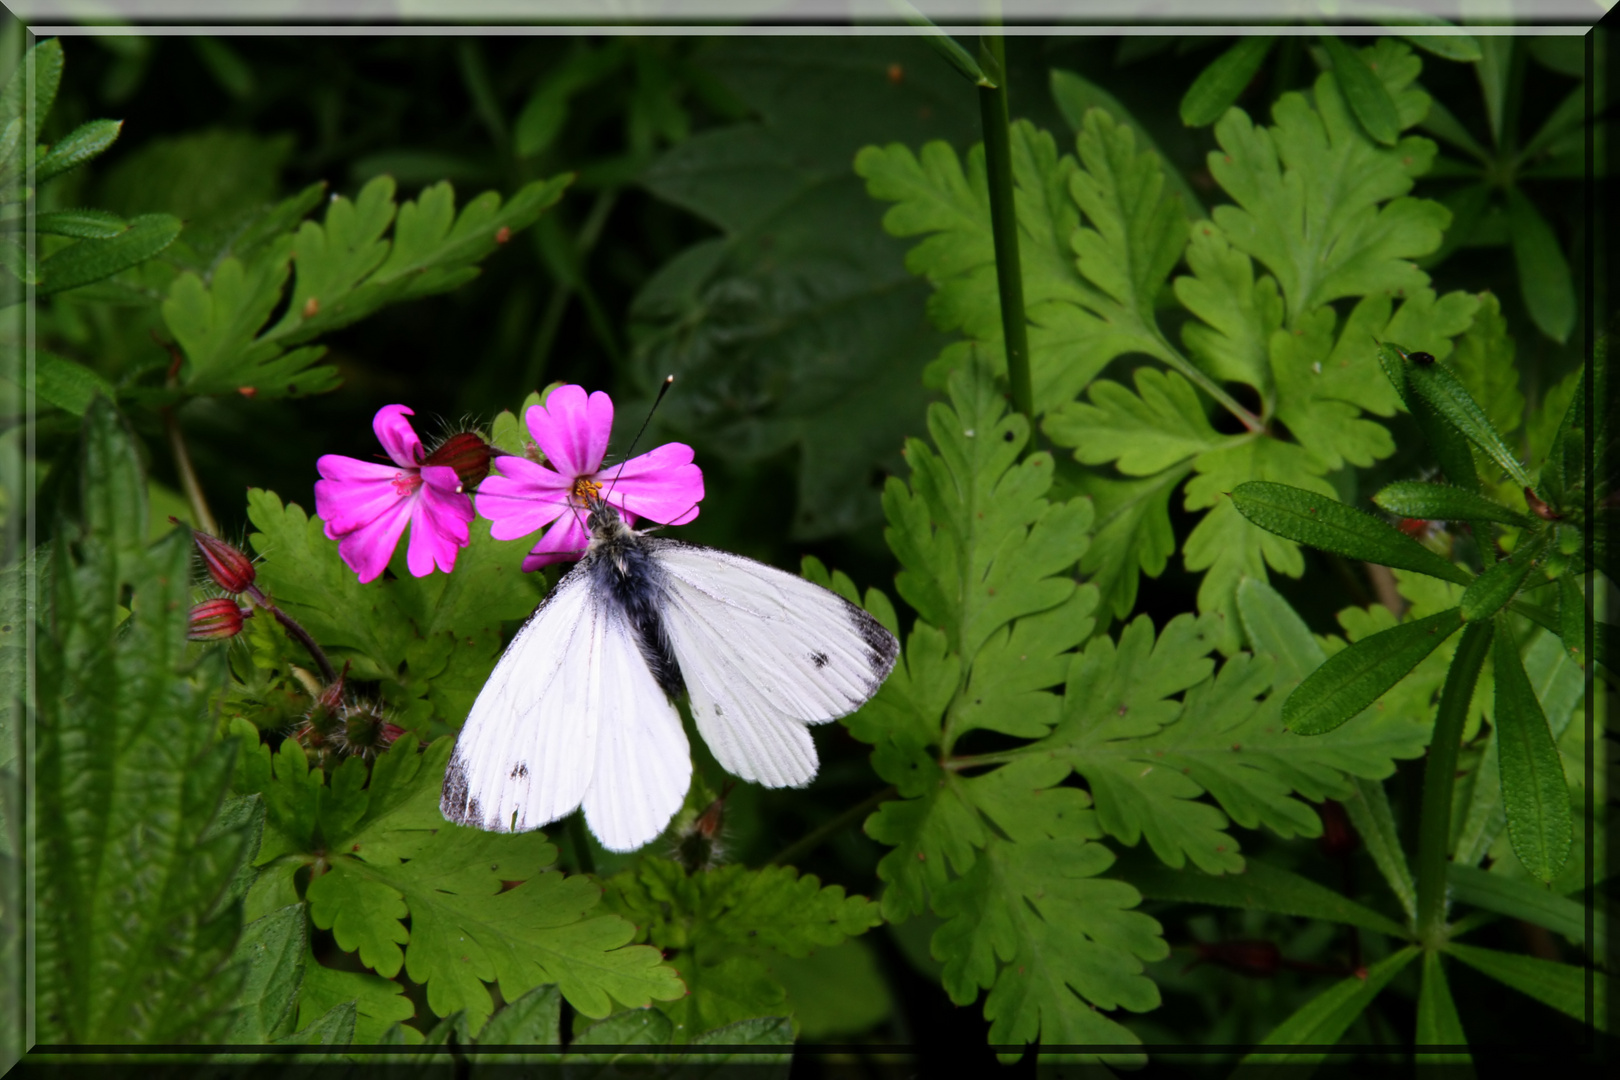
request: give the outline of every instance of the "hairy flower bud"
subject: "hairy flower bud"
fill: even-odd
[[[251,610],[240,607],[236,601],[230,598],[217,598],[202,602],[193,607],[189,617],[188,638],[194,641],[211,641],[232,638],[242,630],[244,618],[251,617]]]
[[[373,703],[360,703],[345,708],[343,715],[342,748],[345,753],[370,758],[387,749],[402,734],[404,729],[388,721],[380,708]]]
[[[219,587],[232,594],[238,594],[247,590],[255,582],[256,572],[248,557],[233,546],[220,539],[199,531],[192,531],[193,538],[210,576]]]
[[[489,473],[491,459],[494,455],[493,449],[479,434],[472,432],[459,432],[449,437],[425,457],[422,463],[429,466],[448,466],[455,470],[464,488],[475,488]]]

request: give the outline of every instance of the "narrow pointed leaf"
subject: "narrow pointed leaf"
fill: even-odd
[[[1525,469],[1490,422],[1483,410],[1453,373],[1437,361],[1418,363],[1407,359],[1406,370],[1408,384],[1442,417],[1490,457],[1522,487],[1531,487],[1532,481]]]
[[[1549,534],[1543,532],[1523,540],[1517,548],[1472,582],[1464,593],[1460,606],[1464,621],[1476,621],[1490,617],[1507,605],[1522,588],[1546,547]]]
[[[1134,854],[1121,859],[1109,872],[1109,876],[1123,880],[1138,890],[1145,898],[1268,911],[1362,927],[1398,938],[1405,935],[1405,930],[1393,920],[1301,875],[1248,858],[1241,874],[1210,875],[1194,868],[1172,869],[1153,857],[1140,857]]]
[[[1449,989],[1439,953],[1427,950],[1423,957],[1422,977],[1418,1005],[1417,1025],[1414,1040],[1417,1046],[1467,1046],[1467,1040],[1456,1006]],[[1418,1062],[1428,1064],[1467,1065],[1471,1059],[1466,1052],[1420,1054],[1416,1055]]]
[[[34,221],[37,232],[73,237],[81,239],[102,240],[111,239],[120,235],[128,229],[128,224],[121,218],[105,211],[90,209],[79,209],[48,212],[37,215]]]
[[[1386,511],[1408,518],[1447,521],[1491,521],[1523,527],[1532,527],[1537,523],[1529,517],[1480,494],[1448,485],[1413,481],[1399,481],[1386,486],[1373,497],[1373,502]]]
[[[1201,127],[1210,124],[1221,117],[1235,102],[1260,68],[1276,39],[1270,36],[1243,37],[1208,66],[1195,80],[1184,96],[1180,108],[1181,119],[1186,126]]]
[[[1334,1044],[1396,974],[1405,968],[1418,954],[1416,946],[1408,946],[1368,968],[1365,978],[1352,975],[1317,996],[1282,1023],[1262,1042],[1262,1046],[1328,1046]],[[1248,1055],[1235,1075],[1248,1076],[1248,1067],[1262,1066],[1252,1071],[1258,1076],[1271,1072],[1270,1066],[1284,1064],[1303,1065],[1318,1062],[1328,1055],[1324,1052],[1304,1052],[1288,1055],[1258,1052]]]
[[[1521,154],[1521,160],[1530,160],[1563,136],[1583,126],[1586,120],[1586,88],[1584,83],[1575,87],[1553,111],[1536,134],[1525,146]]]
[[[1495,665],[1497,745],[1504,807],[1513,850],[1528,871],[1542,881],[1551,881],[1562,870],[1571,846],[1571,818],[1570,797],[1559,753],[1522,663],[1513,635],[1505,623],[1498,626],[1494,653]]]
[[[1509,226],[1522,294],[1526,307],[1537,327],[1548,336],[1561,343],[1565,342],[1575,325],[1577,314],[1577,300],[1570,268],[1557,237],[1551,226],[1532,203],[1515,187],[1507,191]]]
[[[103,153],[117,139],[123,121],[95,120],[81,125],[55,145],[35,166],[35,184],[39,185],[80,165]]]
[[[1448,869],[1448,880],[1453,901],[1528,922],[1555,932],[1578,945],[1585,944],[1587,906],[1572,897],[1560,895],[1543,886],[1476,867],[1453,863]],[[1606,938],[1603,919],[1594,920],[1596,932],[1593,951],[1595,955],[1606,955]]]
[[[1401,128],[1399,111],[1383,82],[1357,53],[1335,35],[1323,35],[1320,39],[1333,63],[1333,74],[1342,94],[1366,132],[1377,142],[1392,147],[1399,137]]]
[[[1575,663],[1584,667],[1587,661],[1589,649],[1587,639],[1587,610],[1578,575],[1567,573],[1559,579],[1560,601],[1559,615],[1560,627],[1559,633],[1566,652]]]
[[[1474,579],[1464,570],[1379,519],[1316,492],[1277,483],[1252,481],[1241,484],[1230,495],[1237,510],[1253,523],[1287,539],[1351,558],[1422,573],[1464,585]]]
[[[1477,39],[1467,35],[1408,34],[1403,36],[1408,42],[1437,56],[1457,62],[1473,62],[1479,60],[1482,54]]]
[[[1602,972],[1527,956],[1450,942],[1444,950],[1461,961],[1508,986],[1603,1032],[1610,1030],[1608,1000],[1612,978]],[[1592,978],[1593,994],[1587,995],[1587,979]]]
[[[1458,609],[1452,608],[1424,619],[1399,625],[1365,638],[1334,655],[1297,687],[1283,707],[1284,726],[1300,734],[1320,734],[1333,730],[1369,706],[1463,625]]]
[[[1381,782],[1355,777],[1352,781],[1355,793],[1341,801],[1363,843],[1409,919],[1416,919],[1416,885],[1405,851],[1401,843],[1386,789]]]
[[[53,254],[39,264],[40,284],[37,291],[41,296],[62,292],[104,279],[151,258],[169,246],[179,234],[182,224],[179,219],[167,214],[148,214],[130,220],[128,229],[116,237],[105,240],[82,240]]]

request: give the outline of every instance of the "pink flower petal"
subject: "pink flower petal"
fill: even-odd
[[[364,461],[344,456],[328,454],[317,459],[317,470],[324,479],[344,483],[388,479],[393,477],[401,470],[398,465]]]
[[[362,584],[375,580],[386,567],[410,518],[413,499],[400,499],[382,515],[343,536],[339,543],[339,551],[346,564],[357,573]]]
[[[654,522],[668,524],[685,524],[698,517],[698,504],[705,496],[701,469],[692,463],[694,454],[691,447],[680,443],[668,443],[602,473],[598,478],[603,484],[604,494],[613,505]]]
[[[402,405],[389,405],[384,407],[375,415],[373,425],[375,434],[393,461],[401,467],[415,468],[422,459],[422,447],[420,441],[406,417],[414,415],[412,410]]]
[[[565,385],[551,392],[544,406],[532,406],[525,415],[526,423],[537,444],[555,469],[566,477],[588,476],[599,468],[607,448],[613,422],[613,406],[609,395],[599,391],[586,396],[584,389],[576,385]]]
[[[445,478],[433,477],[418,490],[411,512],[411,533],[407,556],[407,565],[413,576],[423,577],[433,572],[435,566],[447,572],[453,570],[458,550],[468,544],[469,525],[473,517],[471,497],[454,491],[455,471],[447,467],[425,467],[424,475],[429,471],[449,473],[450,491],[444,491]]]
[[[325,479],[315,483],[316,515],[325,522],[325,533],[330,538],[337,538],[369,523],[388,511],[394,503],[409,496],[409,490],[400,490],[404,485],[395,482],[414,475],[415,470],[407,471],[391,466],[375,466],[378,471],[370,479],[344,480]],[[372,468],[361,462],[353,462],[354,465]],[[323,464],[329,462],[329,457],[321,459]]]
[[[570,512],[559,519],[540,539],[525,558],[521,568],[527,573],[555,563],[579,560],[588,548],[590,537],[583,524],[583,514]]]
[[[489,475],[480,485],[477,495],[477,512],[492,522],[491,534],[495,539],[506,540],[527,536],[555,520],[566,510],[571,480],[553,471],[519,457],[501,457],[495,462],[501,473]]]

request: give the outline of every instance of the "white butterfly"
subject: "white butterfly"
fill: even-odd
[[[683,803],[692,773],[688,743],[673,699],[685,688],[695,724],[722,767],[739,777],[771,787],[802,786],[814,778],[819,762],[807,726],[846,716],[871,699],[893,668],[898,650],[897,639],[866,612],[826,589],[775,568],[730,553],[646,535],[628,527],[610,505],[592,497],[588,524],[592,537],[587,553],[544,599],[501,658],[468,716],[446,773],[440,808],[448,820],[494,831],[524,831],[548,824],[582,806],[591,832],[611,851],[632,851],[657,838]]]

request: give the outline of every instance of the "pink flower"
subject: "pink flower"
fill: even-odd
[[[701,470],[693,464],[693,450],[685,444],[669,443],[611,469],[601,470],[612,427],[614,405],[603,391],[588,395],[580,385],[564,385],[552,391],[544,405],[530,407],[524,420],[551,468],[512,455],[497,458],[499,473],[482,482],[477,495],[477,511],[493,522],[490,535],[499,540],[517,539],[555,522],[524,559],[523,570],[532,571],[555,562],[576,560],[583,555],[591,539],[585,525],[585,495],[595,493],[622,512],[630,525],[639,517],[666,524],[684,524],[698,517],[698,503],[704,496]]]
[[[470,524],[475,515],[471,498],[462,492],[457,470],[447,464],[430,464],[407,417],[414,413],[402,405],[387,405],[376,414],[372,427],[394,464],[366,462],[339,455],[323,455],[316,464],[323,479],[315,484],[316,513],[325,523],[325,536],[339,541],[339,554],[364,584],[377,578],[389,562],[408,523],[412,526],[406,563],[413,576],[427,576],[437,567],[448,572],[453,568],[458,549],[468,543]]]

